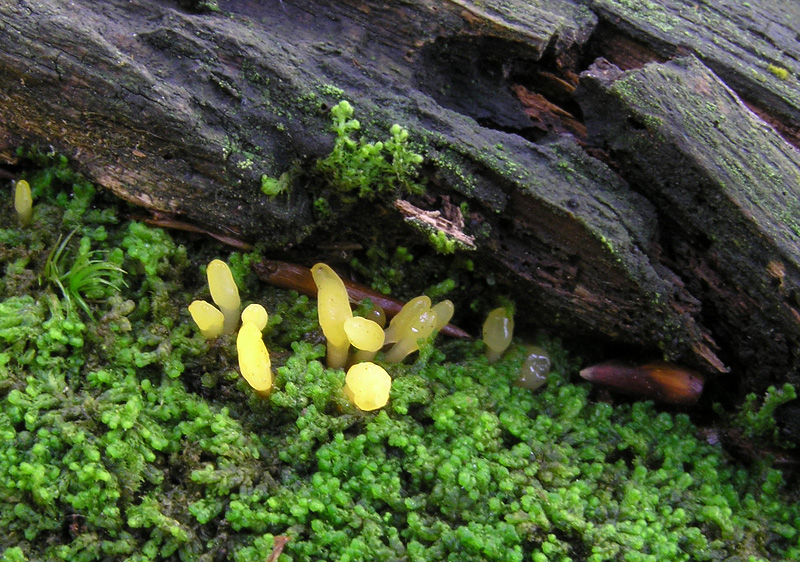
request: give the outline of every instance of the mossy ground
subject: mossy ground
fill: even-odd
[[[523,359],[522,346],[514,346],[498,364],[487,365],[479,343],[438,340],[410,364],[386,366],[395,379],[390,405],[377,413],[359,413],[342,397],[344,371],[324,368],[324,350],[312,299],[260,284],[248,267],[255,254],[230,254],[211,242],[201,244],[125,218],[125,212],[70,171],[61,159],[40,159],[38,172],[27,172],[37,201],[32,225],[21,229],[15,222],[9,192],[1,197],[0,256],[5,267],[0,290],[0,560],[225,560],[263,562],[271,554],[275,535],[289,536],[281,561],[720,560],[798,559],[800,555],[800,508],[779,472],[764,465],[743,467],[698,437],[687,415],[661,412],[648,402],[616,406],[590,401],[588,384],[574,384],[576,367],[554,340],[539,341],[553,354],[554,368],[546,388],[537,395],[511,384]],[[271,316],[265,339],[273,357],[277,386],[268,400],[257,399],[237,374],[234,338],[203,341],[185,310],[192,298],[207,298],[201,266],[218,256],[232,264],[245,301],[264,303]],[[49,251],[56,247],[58,236],[78,228],[64,259],[84,249],[101,251],[127,271],[122,289],[83,295],[95,318],[67,304],[57,287],[39,281]]]

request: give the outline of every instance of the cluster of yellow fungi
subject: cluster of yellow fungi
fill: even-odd
[[[433,337],[448,324],[454,313],[453,303],[447,299],[434,305],[428,296],[419,296],[406,303],[384,330],[386,314],[376,305],[368,317],[354,316],[347,290],[341,278],[327,264],[319,263],[310,268],[317,290],[319,323],[327,342],[327,363],[330,368],[348,368],[345,378],[344,394],[359,410],[370,411],[384,407],[388,402],[393,381],[384,368],[372,362],[379,350],[385,350],[383,360],[387,363],[398,363],[417,350],[421,343]],[[232,334],[241,323],[237,336],[237,350],[241,374],[259,396],[267,397],[273,384],[270,357],[262,335],[268,320],[268,313],[260,304],[251,304],[239,315],[241,303],[237,287],[228,266],[220,260],[213,260],[207,267],[208,286],[215,305],[197,299],[187,308],[205,339],[212,339],[224,334]],[[483,327],[483,337],[490,362],[496,360],[509,345],[513,334],[513,317],[504,307],[490,313]]]
[[[317,288],[319,321],[327,342],[327,362],[329,367],[341,369],[350,365],[346,377],[345,394],[358,408],[368,411],[383,407],[388,402],[392,381],[385,369],[372,362],[378,351],[391,344],[383,357],[386,363],[399,363],[419,348],[420,343],[433,336],[447,324],[452,316],[454,308],[452,302],[446,300],[431,307],[431,300],[425,296],[420,296],[408,302],[392,320],[384,331],[385,315],[377,306],[373,310],[373,318],[358,317],[353,315],[347,290],[341,278],[327,264],[319,263],[310,269]]]
[[[207,279],[212,299],[217,307],[203,300],[195,300],[188,307],[191,316],[205,338],[212,339],[224,334],[233,334],[241,319],[241,326],[237,335],[237,351],[240,370],[243,377],[259,396],[266,397],[272,389],[273,379],[269,354],[261,334],[268,322],[268,313],[261,304],[249,304],[239,316],[241,302],[238,290],[229,267],[222,260],[214,260],[207,266]]]

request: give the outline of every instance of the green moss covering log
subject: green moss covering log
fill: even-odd
[[[587,383],[572,384],[578,366],[555,340],[542,340],[555,359],[545,391],[538,394],[511,385],[524,358],[524,346],[515,344],[498,363],[487,365],[480,342],[438,342],[425,346],[415,363],[387,366],[395,381],[389,406],[376,413],[359,413],[342,395],[344,371],[324,368],[314,301],[259,284],[246,268],[253,255],[230,256],[244,299],[264,303],[271,315],[265,338],[276,359],[275,389],[268,400],[257,399],[235,371],[234,338],[208,343],[193,327],[185,306],[206,290],[200,266],[219,250],[131,221],[59,162],[48,161],[48,169],[27,175],[38,201],[32,225],[21,231],[10,211],[0,216],[0,249],[5,268],[0,294],[0,561],[141,561],[182,560],[264,562],[277,536],[289,537],[279,561],[495,561],[795,559],[800,555],[800,512],[796,487],[787,486],[782,473],[763,464],[747,467],[732,461],[719,446],[703,441],[687,415],[660,411],[648,402],[614,406],[591,400]],[[79,307],[67,307],[59,290],[35,282],[60,232],[76,228],[98,251],[121,252],[126,285],[108,286],[106,295],[85,298],[95,320]],[[5,191],[0,202],[10,210],[10,191]]]

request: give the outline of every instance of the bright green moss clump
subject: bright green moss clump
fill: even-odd
[[[423,347],[415,364],[386,366],[393,379],[390,403],[376,414],[357,411],[343,394],[344,370],[323,368],[324,348],[313,301],[257,283],[245,266],[254,256],[222,256],[216,246],[188,261],[186,249],[166,232],[118,219],[113,206],[104,206],[94,193],[62,198],[79,180],[52,169],[29,178],[37,199],[37,216],[51,221],[20,230],[12,213],[0,219],[0,243],[5,266],[0,291],[0,561],[24,561],[267,560],[276,535],[290,536],[280,561],[551,561],[775,560],[800,558],[800,505],[778,471],[734,464],[720,448],[699,440],[688,416],[659,412],[649,403],[613,407],[589,401],[587,384],[570,384],[575,370],[556,344],[544,342],[554,359],[548,385],[538,395],[512,385],[526,352],[515,345],[496,363],[488,365],[477,343],[449,341]],[[185,306],[194,299],[207,297],[201,266],[216,256],[231,262],[244,300],[262,303],[270,313],[264,339],[274,355],[274,390],[266,400],[252,396],[236,372],[235,338],[223,336],[211,345],[193,327]],[[92,250],[120,253],[127,285],[86,301],[96,322],[80,307],[66,307],[61,292],[35,282],[58,233],[75,229],[92,240]],[[81,218],[72,207],[76,199],[86,212]]]

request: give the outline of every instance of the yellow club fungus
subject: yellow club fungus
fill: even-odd
[[[344,392],[347,397],[355,406],[364,411],[370,411],[378,409],[386,405],[389,398],[392,381],[390,376],[382,367],[370,362],[362,362],[354,365],[348,370],[345,380]]]
[[[449,323],[454,313],[454,304],[449,300],[443,300],[432,307],[431,310],[436,314],[436,320],[434,330],[437,333]]]
[[[423,295],[408,301],[391,321],[385,335],[385,343],[393,343],[398,341],[400,331],[402,327],[406,326],[409,321],[420,316],[424,312],[430,309],[431,305],[430,298]]]
[[[243,324],[238,333],[237,340],[237,348],[238,358],[241,374],[259,396],[264,397],[268,396],[271,390],[273,382],[269,353],[263,341],[261,331],[256,324],[248,322]]]
[[[386,326],[386,313],[383,307],[378,304],[373,302],[372,305],[372,309],[367,312],[364,317],[377,323],[382,330]]]
[[[397,325],[397,341],[386,354],[385,358],[387,362],[400,362],[411,353],[419,349],[419,343],[427,338],[434,333],[436,322],[436,315],[432,310],[428,309],[413,317],[405,317],[403,323]]]
[[[239,311],[241,303],[238,290],[230,270],[227,264],[221,260],[215,259],[207,266],[207,276],[209,287],[213,301],[220,309],[225,319],[223,333],[233,333],[239,321]]]
[[[353,316],[346,288],[340,277],[326,264],[318,263],[311,268],[312,276],[317,287],[318,309],[319,322],[327,341],[327,362],[329,368],[342,368],[346,365],[350,343],[344,328],[344,321]]]
[[[497,361],[510,344],[513,336],[514,322],[511,314],[506,308],[502,307],[493,310],[489,313],[482,327],[483,340],[486,345],[486,356],[490,363]]]
[[[370,361],[383,346],[384,342],[384,332],[380,325],[374,321],[363,317],[352,317],[344,320],[343,327],[348,338],[350,344],[358,350],[355,354],[353,360],[354,363],[366,361]]]
[[[19,180],[15,186],[15,194],[14,205],[19,219],[22,225],[26,225],[30,223],[32,216],[32,198],[30,186],[28,182],[24,180]]]
[[[246,306],[241,315],[242,324],[253,323],[261,331],[265,330],[268,320],[268,314],[266,310],[262,305],[255,303]]]
[[[217,337],[222,333],[224,326],[224,316],[218,309],[209,303],[203,300],[195,300],[189,305],[188,309],[194,321],[206,339],[213,339]]]

